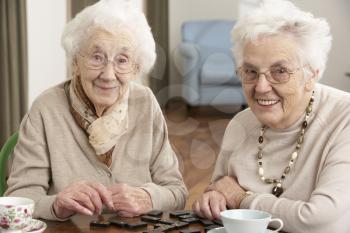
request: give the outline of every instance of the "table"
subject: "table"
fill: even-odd
[[[111,233],[125,233],[138,232],[142,232],[146,230],[146,228],[140,228],[133,230],[131,230],[114,226],[110,226],[105,228],[90,227],[89,222],[96,219],[96,216],[94,217],[79,215],[75,215],[71,220],[63,222],[50,221],[44,220],[47,224],[47,228],[43,233],[93,233],[97,232],[102,233],[100,232]],[[192,228],[201,229],[201,232],[205,232],[203,226],[199,224],[192,224],[188,227],[184,228],[185,229]],[[138,222],[141,218],[120,218],[121,220],[125,220],[129,222]],[[104,215],[107,219],[116,215],[107,214],[109,215]],[[147,229],[151,230],[153,227],[149,223]],[[163,218],[168,218],[168,213],[164,213]],[[171,232],[179,232],[177,229]]]
[[[90,227],[90,221],[95,220],[97,216],[93,217],[80,215],[75,215],[71,220],[63,222],[49,221],[45,220],[48,226],[44,233],[103,233],[129,233],[142,232],[146,230],[146,228],[140,228],[133,230],[117,227],[112,225],[108,227],[104,228]],[[206,232],[201,224],[189,224],[191,225],[182,229],[200,229],[202,233]],[[129,222],[136,222],[141,221],[139,217],[135,218],[119,218],[122,220]],[[169,214],[165,212],[162,218],[169,219]],[[152,231],[153,227],[152,224],[148,224],[147,229]],[[104,215],[107,219],[116,215],[112,214]],[[172,232],[179,232],[179,230],[173,230]],[[284,233],[281,230],[280,233]]]

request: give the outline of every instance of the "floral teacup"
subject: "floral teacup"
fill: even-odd
[[[21,197],[0,197],[0,231],[3,232],[10,233],[19,232],[23,229],[30,223],[34,209],[34,201],[30,199]]]

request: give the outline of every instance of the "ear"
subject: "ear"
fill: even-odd
[[[72,73],[73,77],[78,76],[80,76],[80,70],[78,64],[77,58],[75,56],[72,61],[72,67],[71,65],[72,69]]]
[[[133,72],[135,75],[140,74],[141,69],[139,64],[136,64],[134,67],[134,72]]]
[[[136,64],[135,63],[134,68],[132,72],[133,78],[132,76],[131,80],[134,80],[138,78],[140,74],[141,68],[140,70],[140,65]]]
[[[319,69],[313,69],[310,67],[308,67],[308,73],[310,73],[310,76],[308,77],[306,77],[305,90],[308,92],[313,91],[319,75]]]

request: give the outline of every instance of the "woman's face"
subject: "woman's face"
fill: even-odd
[[[263,73],[252,83],[247,83],[241,82],[250,108],[261,123],[271,128],[286,128],[290,126],[300,118],[308,104],[313,89],[315,84],[315,74],[310,77],[304,77],[303,68],[306,68],[301,64],[297,53],[298,49],[298,45],[291,37],[284,35],[279,35],[260,38],[256,43],[248,42],[245,46],[243,52],[243,60],[242,69],[249,70],[255,72],[265,72],[270,69],[279,70],[287,70],[291,72],[289,82],[273,84],[269,82]]]
[[[125,91],[129,81],[136,77],[137,69],[134,62],[134,55],[136,44],[133,36],[129,30],[123,29],[113,34],[103,30],[95,30],[83,45],[79,53],[76,57],[76,68],[77,73],[80,77],[82,86],[87,96],[94,105],[98,113],[102,111],[113,104],[121,98]]]

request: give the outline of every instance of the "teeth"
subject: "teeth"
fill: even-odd
[[[280,101],[276,100],[266,100],[258,99],[257,102],[261,105],[267,105],[265,106],[270,105],[272,105],[277,103],[278,102]]]

